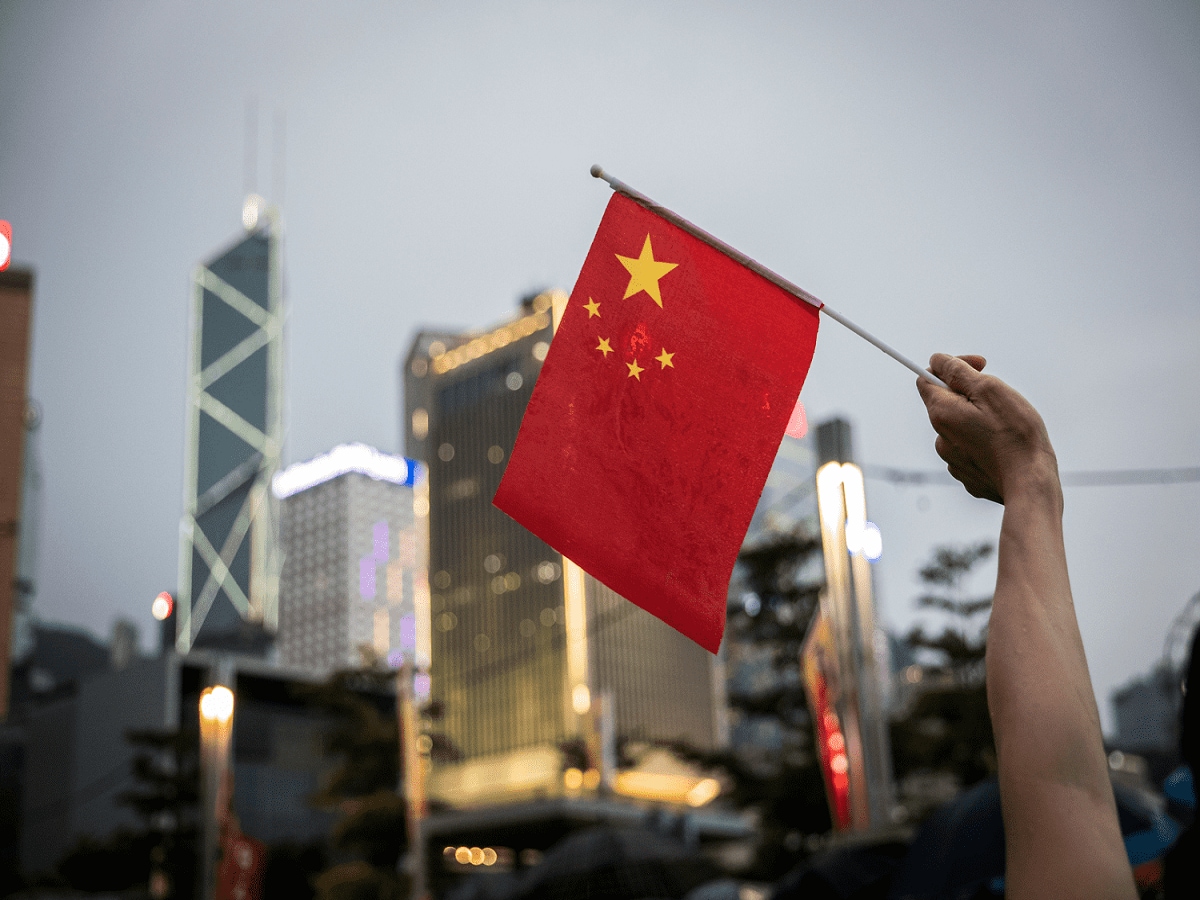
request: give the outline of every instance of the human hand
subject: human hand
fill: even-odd
[[[1040,414],[1019,393],[998,378],[981,373],[987,363],[983,357],[974,355],[955,357],[938,353],[930,359],[930,371],[946,382],[948,390],[921,378],[916,383],[937,436],[934,449],[946,463],[950,474],[962,483],[971,495],[1003,504],[1016,491],[1027,485],[1051,488],[1061,504],[1056,458]]]

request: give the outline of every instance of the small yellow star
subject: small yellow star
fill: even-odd
[[[647,234],[642,251],[638,259],[615,254],[631,276],[623,298],[628,298],[644,290],[658,306],[662,308],[662,300],[658,280],[677,267],[678,263],[668,263],[654,259],[650,236]]]
[[[632,363],[627,363],[629,370],[629,377],[633,377],[640,381],[640,373],[645,370],[638,365],[636,358]]]
[[[674,367],[672,360],[675,353],[668,353],[664,347],[661,353],[658,357],[654,358],[660,362],[660,366],[664,369],[667,367]]]
[[[583,306],[588,310],[589,315],[589,319],[593,317],[599,317],[599,312],[600,304],[590,297],[589,298],[589,302]]]
[[[608,354],[613,352],[608,339],[600,338],[598,345],[595,349],[601,352],[604,356],[606,358]]]

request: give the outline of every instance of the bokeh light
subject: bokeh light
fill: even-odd
[[[164,591],[159,593],[152,602],[151,612],[154,618],[159,621],[165,621],[171,614],[174,607],[174,599],[169,592]]]

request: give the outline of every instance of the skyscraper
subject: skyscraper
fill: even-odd
[[[279,464],[282,438],[282,283],[277,226],[257,227],[257,216],[245,236],[205,265],[198,267],[194,276],[184,489],[184,513],[181,525],[177,648],[184,653],[195,647],[215,647],[246,652],[262,652],[276,624],[279,563],[275,503],[268,485]]]
[[[396,664],[403,652],[416,659],[418,670],[428,667],[428,587],[425,564],[425,511],[427,503],[423,476],[416,461],[388,455],[362,444],[348,444],[278,473],[272,487],[281,504],[281,545],[284,557],[279,596],[279,626],[276,643],[280,663],[321,677],[337,669],[362,665],[364,648]]]
[[[566,296],[550,291],[524,300],[516,317],[482,333],[423,332],[416,335],[403,367],[407,453],[429,465],[432,695],[445,709],[440,728],[460,759],[453,787],[457,797],[469,799],[474,785],[495,793],[544,793],[562,783],[551,752],[574,740],[597,746],[600,731],[613,741],[677,740],[708,750],[724,740],[719,665],[711,655],[644,611],[606,589],[491,505]]]

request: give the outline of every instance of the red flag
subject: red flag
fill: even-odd
[[[616,192],[608,205],[537,382],[494,504],[601,582],[715,653],[724,630],[727,587],[736,557],[810,365],[818,327],[818,311],[705,242]]]

